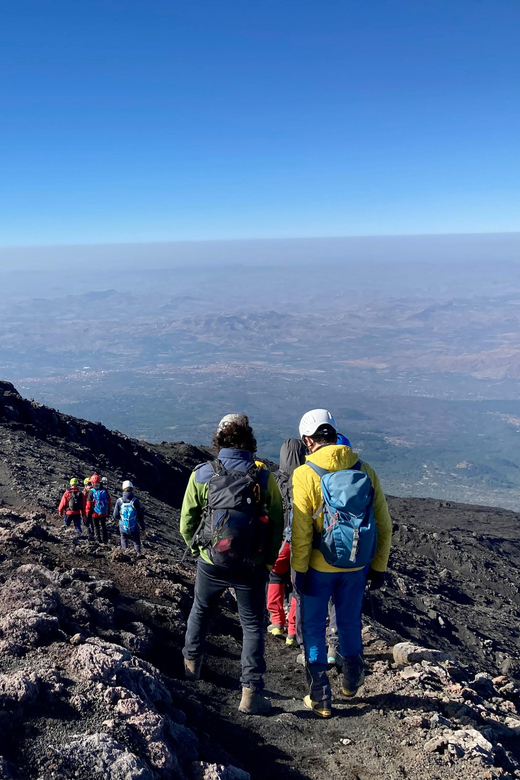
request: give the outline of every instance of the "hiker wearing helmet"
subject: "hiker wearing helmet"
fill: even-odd
[[[273,473],[281,493],[285,525],[283,542],[276,561],[269,575],[267,606],[270,616],[270,624],[267,631],[273,636],[282,638],[285,634],[286,616],[284,606],[284,600],[286,585],[290,583],[290,550],[292,511],[292,500],[291,477],[294,470],[305,462],[306,447],[300,439],[288,439],[282,445],[280,452],[280,468]],[[296,610],[296,598],[292,596],[287,622],[288,629],[286,643],[290,646],[297,646]]]
[[[122,497],[118,498],[114,508],[113,518],[119,522],[119,528],[121,540],[121,549],[126,550],[129,542],[132,541],[134,546],[134,550],[137,554],[141,552],[141,538],[145,537],[144,511],[140,501],[134,494],[134,488],[131,480],[125,480],[122,485],[123,492]]]
[[[106,544],[108,543],[107,518],[111,510],[111,500],[98,475],[95,474],[90,477],[91,486],[86,499],[86,512],[88,519],[93,525],[97,541]]]
[[[84,498],[79,489],[79,482],[77,478],[72,478],[67,489],[63,494],[59,504],[58,511],[60,517],[63,517],[63,523],[65,527],[69,527],[72,521],[74,524],[75,530],[78,535],[82,534],[81,520],[85,510]]]
[[[301,595],[302,628],[309,693],[304,700],[305,706],[320,717],[331,717],[331,689],[327,674],[327,654],[325,632],[329,600],[334,598],[340,654],[343,660],[343,695],[353,697],[364,680],[364,665],[361,632],[361,615],[363,596],[367,580],[371,589],[377,589],[383,584],[390,550],[392,526],[384,494],[375,471],[346,445],[337,444],[337,427],[333,415],[325,409],[315,409],[305,414],[300,421],[300,435],[309,452],[305,463],[293,472],[292,566],[294,587]]]
[[[234,588],[243,633],[240,711],[249,714],[267,714],[271,705],[261,694],[265,669],[264,640],[265,593],[268,568],[276,561],[283,534],[283,516],[280,492],[273,476],[260,462],[255,462],[256,440],[246,414],[230,414],[221,420],[214,434],[213,443],[218,453],[217,459],[201,465],[191,474],[184,498],[181,514],[181,533],[198,562],[193,605],[189,616],[183,653],[186,679],[199,679],[210,620],[218,600],[227,588]]]
[[[86,505],[87,497],[91,487],[90,477],[86,477],[83,482],[84,486],[82,491],[84,511],[84,524],[90,539],[93,539],[94,531],[92,521],[88,517],[86,510]]]

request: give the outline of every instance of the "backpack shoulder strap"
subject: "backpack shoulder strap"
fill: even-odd
[[[256,480],[258,479],[261,472],[261,471],[266,470],[261,466],[257,465],[257,464],[258,463],[254,462],[247,468],[245,473],[251,476]]]
[[[215,474],[219,474],[227,472],[222,462],[217,458],[215,459],[207,462],[210,467],[214,473]]]
[[[329,470],[322,468],[311,462],[307,461],[306,464],[308,466],[320,477],[320,479],[328,473],[330,473]]]
[[[363,462],[360,460],[358,460],[355,464],[350,467],[350,470],[355,470],[360,471],[362,470]]]
[[[329,470],[322,468],[311,462],[307,461],[305,465],[309,466],[315,473],[319,476],[320,480],[328,473],[330,473]],[[317,517],[321,514],[324,509],[325,505],[324,499],[321,504],[317,510],[312,517],[313,521],[317,519]]]
[[[266,467],[255,462],[248,468],[246,473],[250,475],[255,481],[259,486],[261,490],[267,490],[269,478],[272,472]]]

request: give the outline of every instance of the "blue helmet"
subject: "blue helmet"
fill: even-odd
[[[340,445],[344,445],[350,447],[351,447],[351,443],[350,441],[347,437],[340,433],[338,433],[337,436],[336,444]]]

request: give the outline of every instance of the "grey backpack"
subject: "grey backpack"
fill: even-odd
[[[239,567],[252,564],[252,558],[263,551],[268,520],[266,513],[261,504],[259,477],[260,468],[253,463],[245,472],[227,470],[219,459],[209,462],[214,473],[208,484],[208,501],[203,514],[202,535],[201,542],[214,564],[226,567]]]

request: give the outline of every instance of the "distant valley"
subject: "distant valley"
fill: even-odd
[[[123,279],[106,274],[79,287],[57,283],[4,297],[0,305],[0,373],[26,395],[80,417],[102,421],[107,426],[150,441],[179,440],[207,444],[221,414],[232,409],[246,410],[252,418],[262,454],[276,460],[282,439],[297,434],[298,419],[307,408],[324,405],[332,409],[357,450],[378,469],[387,492],[497,505],[520,510],[520,276],[515,265],[497,272],[488,266],[406,264],[334,265],[322,267],[316,282],[308,267],[236,267],[129,273]]]

